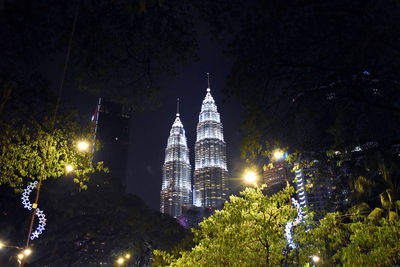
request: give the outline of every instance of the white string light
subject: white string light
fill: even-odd
[[[303,219],[304,215],[303,215],[301,207],[297,200],[294,198],[292,198],[292,203],[295,207],[297,210],[297,217],[294,221],[290,221],[286,224],[285,229],[285,237],[289,244],[289,247],[292,249],[296,249],[297,247],[293,240],[292,231],[292,229],[293,227],[298,225]]]
[[[38,208],[36,208],[35,213],[39,220],[39,222],[38,226],[32,234],[31,233],[30,239],[32,240],[39,237],[40,234],[45,230],[46,220],[44,212]],[[30,183],[24,191],[23,191],[21,199],[25,209],[32,210],[33,206],[29,199],[29,196],[35,187],[36,188],[38,182],[36,181],[31,183]]]
[[[38,182],[36,181],[31,183],[30,183],[24,191],[23,190],[22,197],[22,204],[25,206],[23,207],[29,209],[27,210],[32,210],[32,205],[29,200],[29,196],[32,190],[36,187]]]
[[[41,235],[44,230],[45,230],[46,220],[45,215],[41,209],[37,208],[35,213],[39,220],[39,222],[38,226],[34,232],[31,235],[30,239],[32,240],[39,237],[40,233]]]

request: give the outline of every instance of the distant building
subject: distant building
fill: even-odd
[[[100,150],[95,152],[93,160],[95,162],[104,162],[104,166],[110,170],[111,175],[119,180],[124,186],[126,183],[125,178],[126,176],[127,162],[129,143],[129,136],[130,114],[129,110],[121,104],[110,102],[99,97],[95,112],[92,118],[94,137],[94,139],[100,142]]]
[[[313,165],[306,165],[296,169],[295,172],[297,197],[301,207],[309,207],[314,211],[318,212],[326,210],[328,202],[331,192],[331,185],[326,177],[318,177],[317,175],[318,165],[317,167],[318,161],[313,161]]]
[[[286,165],[288,164],[283,160],[283,161],[271,164],[266,167],[263,174],[263,181],[267,186],[264,191],[265,191],[268,196],[272,195],[280,191],[286,187],[287,185],[286,179],[290,180],[289,181],[289,182],[293,180],[293,176],[291,172],[291,167]]]
[[[170,134],[165,152],[165,159],[163,167],[163,171],[162,186],[160,194],[160,210],[162,213],[166,213],[175,218],[177,218],[182,215],[182,209],[184,205],[191,204],[192,200],[191,198],[192,194],[191,187],[191,167],[189,157],[189,150],[187,146],[187,142],[183,125],[180,119],[179,113],[177,113],[175,120],[170,131]]]
[[[210,88],[207,88],[206,98],[203,101],[197,127],[197,137],[195,145],[195,169],[193,181],[193,204],[199,207],[218,208],[222,207],[227,197],[228,188],[226,182],[227,170],[226,147],[223,134],[223,128],[215,102],[210,92]]]
[[[267,166],[264,171],[264,182],[267,186],[264,191],[269,196],[279,192],[287,186],[286,180],[295,188],[296,192],[294,196],[298,201],[301,207],[307,207],[318,212],[326,209],[329,197],[331,193],[331,186],[328,179],[320,175],[319,168],[319,162],[313,159],[311,155],[303,155],[300,155],[299,162],[294,165],[289,165],[284,159]]]

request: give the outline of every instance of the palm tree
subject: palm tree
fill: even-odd
[[[400,198],[400,154],[394,153],[390,150],[374,149],[376,150],[367,151],[364,157],[356,163],[352,171],[352,177],[354,177],[351,182],[350,185],[353,190],[353,200],[357,203],[366,203],[371,207],[376,207],[368,216],[373,217],[382,215],[386,211],[388,216],[397,216],[399,207],[398,206]]]

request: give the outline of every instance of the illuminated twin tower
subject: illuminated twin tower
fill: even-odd
[[[162,213],[166,213],[176,218],[182,215],[182,208],[186,205],[194,204],[199,207],[220,208],[226,199],[228,190],[225,181],[227,173],[226,146],[223,135],[223,128],[215,102],[210,92],[210,87],[208,82],[207,92],[202,104],[197,127],[197,136],[195,146],[195,169],[193,179],[193,188],[191,181],[191,167],[189,157],[189,151],[183,125],[180,119],[179,108],[178,102],[178,112],[171,129],[170,134],[165,152],[165,161],[163,167],[163,174],[161,194],[160,209]]]

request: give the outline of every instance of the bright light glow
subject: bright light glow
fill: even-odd
[[[72,172],[74,169],[72,165],[68,164],[68,166],[67,164],[65,168],[67,173]]]
[[[2,249],[5,245],[1,242],[0,243],[0,249]]]
[[[125,255],[126,260],[127,259],[130,259],[131,255],[129,253]]]
[[[78,150],[81,151],[87,151],[88,147],[89,149],[89,144],[85,141],[80,141],[78,144]]]
[[[24,258],[24,254],[22,253],[21,253],[17,255],[18,259],[22,260]]]
[[[119,259],[118,257],[117,263],[119,264],[123,264],[124,262],[124,260],[121,256]]]
[[[283,158],[283,152],[280,150],[275,150],[273,154],[273,159],[275,160],[279,160]]]
[[[253,171],[248,171],[246,172],[244,177],[246,182],[250,183],[254,183],[257,179],[257,176],[255,172]]]
[[[312,259],[315,263],[319,262],[320,258],[319,256],[315,255],[313,257],[312,255]]]
[[[25,249],[24,252],[25,255],[28,256],[32,254],[32,250],[28,248],[29,249]]]

